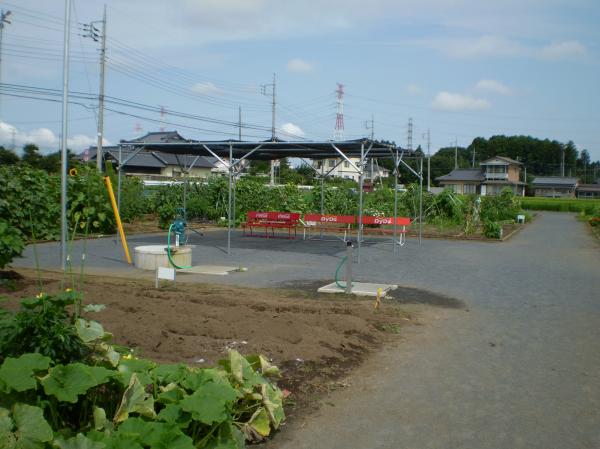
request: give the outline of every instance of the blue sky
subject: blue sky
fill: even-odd
[[[245,138],[268,138],[271,123],[270,98],[261,94],[261,84],[268,84],[276,72],[278,104],[276,126],[281,138],[332,139],[335,122],[335,83],[344,83],[345,138],[353,138],[369,134],[364,122],[374,117],[375,136],[406,146],[408,118],[413,118],[413,146],[425,145],[424,133],[430,128],[432,152],[451,144],[468,145],[474,137],[501,134],[523,134],[563,141],[573,140],[580,151],[587,148],[594,160],[600,159],[599,109],[600,51],[600,4],[594,1],[524,0],[519,1],[433,0],[409,1],[377,0],[331,0],[292,2],[264,0],[118,0],[108,1],[108,57],[106,95],[151,106],[145,110],[112,103],[105,119],[105,137],[110,144],[161,128],[178,130],[188,138],[219,139],[237,136],[238,105],[242,108]],[[64,1],[18,0],[0,3],[0,9],[13,11],[3,33],[2,82],[55,89],[62,88],[62,24]],[[0,144],[20,146],[32,140],[48,152],[58,149],[61,104],[1,95],[0,100]],[[73,0],[71,90],[96,94],[98,86],[98,45],[80,36],[78,24],[101,19],[103,2]],[[79,151],[94,141],[96,133],[94,101],[84,100],[86,107],[74,104],[70,109],[69,146]],[[159,104],[174,112],[196,115],[193,119],[167,113],[160,125]]]

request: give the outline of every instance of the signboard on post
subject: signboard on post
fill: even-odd
[[[162,280],[167,280],[172,281],[176,284],[176,272],[174,268],[166,267],[157,267],[155,283],[155,288],[159,289],[159,281]]]

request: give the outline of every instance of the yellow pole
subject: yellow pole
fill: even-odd
[[[125,235],[121,221],[119,213],[111,182],[108,176],[104,178],[105,182],[109,195],[114,212],[117,225],[120,235],[126,258],[128,263],[132,265],[132,262],[129,251]]]

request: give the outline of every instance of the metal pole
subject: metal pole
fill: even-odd
[[[353,250],[352,241],[346,242],[347,246],[346,265],[346,283],[345,294],[352,294],[352,280],[353,276],[352,272],[353,254]]]
[[[68,125],[68,100],[69,78],[69,53],[70,31],[70,20],[71,0],[65,0],[64,46],[63,47],[63,86],[62,109],[62,125],[61,148],[61,268],[65,271],[67,260],[67,192],[67,147]]]
[[[6,23],[10,24],[11,22],[7,20],[7,17],[11,15],[11,11],[7,11],[1,10],[0,13],[0,82],[1,80],[1,72],[2,64],[1,66],[2,46],[3,36],[4,24]],[[1,118],[1,113],[0,116]]]
[[[241,106],[239,106],[238,109],[238,140],[241,141],[242,139],[242,117]]]
[[[119,159],[118,174],[118,179],[117,200],[117,207],[120,215],[121,194],[122,176],[122,170],[123,166],[122,161],[122,156],[121,145],[119,145],[119,150],[118,155]]]
[[[394,254],[397,250],[397,212],[398,190],[398,149],[396,149],[394,160],[394,179],[395,177],[394,186],[394,225],[393,246]]]
[[[427,169],[428,173],[427,184],[427,191],[430,192],[431,190],[431,178],[430,173],[431,175],[430,164],[431,159],[430,150],[430,131],[428,128],[427,135],[427,155],[428,153],[427,162]]]
[[[422,214],[423,198],[423,156],[421,156],[420,161],[420,178],[419,201],[419,244],[421,244],[422,238],[423,212]]]
[[[229,147],[229,172],[228,195],[228,225],[227,248],[227,254],[230,255],[231,243],[231,236],[232,214],[232,172],[233,168],[232,159],[232,145],[230,142]]]
[[[321,160],[321,193],[320,210],[322,216],[324,213],[324,168],[325,160]],[[323,239],[323,229],[324,228],[320,227],[320,238]]]
[[[98,171],[102,171],[103,147],[104,108],[104,96],[105,74],[106,35],[106,5],[105,3],[102,24],[103,27],[102,32],[102,43],[100,65],[100,77],[99,98],[98,121],[98,134],[96,162],[97,168]]]
[[[273,76],[272,93],[272,130],[271,128],[272,134],[272,141],[276,140],[275,124],[276,122],[276,76],[274,72]],[[274,187],[274,172],[275,174],[274,165],[275,160],[271,160],[270,165],[270,185]]]
[[[361,146],[360,170],[359,177],[359,206],[358,229],[358,241],[357,262],[360,263],[361,248],[362,244],[363,220],[363,196],[364,174],[364,142]]]

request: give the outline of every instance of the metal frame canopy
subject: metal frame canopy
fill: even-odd
[[[360,263],[361,244],[363,239],[363,189],[366,163],[367,159],[382,158],[390,158],[394,160],[395,187],[394,192],[394,219],[397,215],[397,192],[398,169],[401,163],[420,180],[419,211],[419,243],[421,242],[422,226],[422,201],[423,163],[421,155],[418,172],[405,162],[404,158],[414,158],[418,157],[414,151],[402,149],[391,144],[385,144],[366,138],[354,140],[340,141],[283,141],[278,139],[266,141],[244,141],[236,140],[214,141],[197,141],[193,140],[174,142],[158,142],[120,141],[119,148],[131,146],[134,150],[128,159],[119,164],[118,170],[119,178],[118,195],[120,199],[121,170],[132,158],[142,150],[159,151],[179,155],[192,155],[196,157],[186,170],[190,170],[200,156],[213,156],[229,171],[228,196],[228,240],[227,254],[231,253],[232,205],[235,201],[235,191],[231,191],[236,178],[243,168],[242,160],[272,160],[292,158],[320,160],[330,158],[341,158],[336,167],[343,161],[348,162],[359,174],[359,202],[358,245],[357,258]],[[396,251],[397,233],[396,224],[394,224],[394,251]],[[321,174],[321,182],[332,170]],[[358,165],[350,158],[359,158]]]

